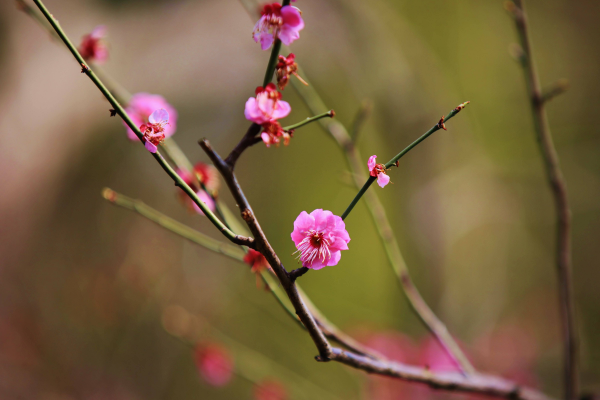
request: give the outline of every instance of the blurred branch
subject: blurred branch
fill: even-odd
[[[115,98],[98,77],[90,68],[61,28],[57,20],[53,17],[40,0],[34,0],[35,3],[80,65],[82,73],[85,73],[107,99],[114,109],[139,138],[142,145],[145,141],[143,135],[130,118],[119,102]],[[236,234],[226,227],[198,197],[196,194],[170,166],[158,151],[155,153],[150,153],[164,170],[174,181],[176,186],[180,187],[204,213],[211,222],[218,228],[221,233],[234,243],[252,248],[254,247],[254,242],[252,238],[244,237]]]
[[[562,332],[564,343],[564,365],[565,399],[574,400],[578,397],[579,390],[578,377],[578,347],[574,313],[572,281],[571,230],[571,213],[569,205],[566,184],[560,166],[558,157],[549,128],[544,102],[552,96],[542,94],[541,87],[534,62],[528,28],[527,17],[522,0],[515,0],[515,2],[507,1],[504,6],[513,16],[523,52],[523,65],[528,89],[535,130],[547,177],[555,204],[557,224],[556,237],[556,261],[557,265]]]
[[[352,142],[357,143],[358,135],[362,129],[366,121],[370,117],[372,110],[373,105],[370,100],[366,99],[361,103],[360,107],[357,112],[352,123],[350,133],[350,138]]]

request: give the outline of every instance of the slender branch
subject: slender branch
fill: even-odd
[[[119,115],[134,132],[143,144],[144,138],[138,127],[135,125],[121,105],[90,68],[61,28],[57,20],[53,17],[40,0],[33,0],[82,68],[82,73],[85,73],[102,93]],[[234,243],[253,248],[254,246],[253,239],[237,235],[226,227],[198,197],[195,193],[171,167],[158,151],[151,154],[163,169],[173,180],[176,186],[180,187],[204,213],[207,217],[221,232],[225,236]]]
[[[350,138],[355,144],[357,141],[359,132],[361,131],[364,124],[368,118],[371,114],[373,105],[371,101],[367,99],[362,102],[360,107],[355,116],[351,126],[350,134]]]
[[[336,115],[335,114],[334,110],[330,110],[330,111],[316,115],[312,117],[309,117],[302,121],[298,123],[288,126],[282,128],[286,131],[287,131],[299,128],[310,123],[317,121],[322,118],[328,117],[332,118]]]
[[[221,242],[208,236],[173,219],[161,213],[139,200],[134,199],[118,193],[106,187],[102,192],[102,196],[111,203],[129,210],[134,211],[164,228],[194,243],[204,247],[212,251],[229,257],[242,262],[245,254],[240,247]]]
[[[389,169],[391,166],[395,165],[397,161],[432,134],[440,129],[445,129],[445,123],[463,109],[469,102],[467,101],[454,109],[446,116],[441,118],[440,121],[429,130],[416,140],[395,156],[384,166]],[[374,181],[375,181],[376,177],[370,176],[342,215],[342,219],[345,219],[349,214]]]
[[[384,246],[389,263],[397,277],[399,283],[412,308],[427,328],[436,338],[447,353],[464,372],[471,372],[475,370],[452,336],[443,322],[437,317],[424,300],[416,287],[413,283],[390,224],[386,215],[385,210],[378,197],[373,191],[368,191],[365,196],[366,204]],[[335,120],[324,119],[319,121],[320,125],[327,131],[344,152],[347,163],[352,173],[356,187],[362,189],[362,183],[367,178],[364,172],[364,161],[343,125]],[[307,88],[292,81],[292,84],[313,114],[327,108],[312,85]]]
[[[230,153],[227,157],[225,161],[229,167],[233,169],[238,159],[245,150],[247,148],[259,142],[261,140],[255,137],[259,132],[260,134],[261,125],[254,123],[248,128],[246,133],[242,139]]]
[[[507,9],[512,12],[524,54],[524,60],[523,64],[536,134],[547,177],[555,204],[557,224],[556,237],[556,258],[558,277],[560,308],[564,346],[564,364],[565,398],[569,400],[575,400],[579,395],[578,370],[578,352],[577,333],[575,324],[572,282],[571,229],[571,215],[565,181],[560,166],[558,157],[549,128],[544,102],[538,75],[535,67],[529,34],[527,17],[522,0],[506,3]]]

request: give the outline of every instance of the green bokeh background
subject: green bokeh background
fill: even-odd
[[[206,218],[188,214],[178,201],[174,186],[142,147],[127,141],[122,123],[108,117],[107,105],[68,54],[33,22],[7,2],[0,4],[0,166],[4,172],[0,203],[0,398],[53,399],[250,399],[253,383],[239,375],[225,388],[213,388],[199,379],[190,347],[165,330],[165,322],[174,319],[190,338],[221,341],[231,348],[239,366],[260,376],[275,376],[288,386],[291,398],[368,399],[367,376],[335,363],[314,363],[315,349],[310,340],[265,291],[258,290],[248,268],[186,242],[130,212],[108,204],[99,194],[105,185],[139,200],[221,240]],[[300,0],[306,27],[292,48],[312,83],[341,122],[348,126],[365,98],[374,108],[357,142],[364,157],[375,153],[385,162],[457,105],[469,99],[472,103],[442,130],[409,153],[391,173],[393,185],[372,188],[382,200],[414,280],[429,304],[477,360],[472,344],[484,334],[510,322],[535,336],[535,372],[541,389],[556,397],[561,393],[561,349],[553,255],[554,213],[536,142],[521,69],[507,52],[517,35],[501,1],[478,0],[364,1]],[[98,24],[107,24],[112,55],[104,70],[131,92],[161,93],[179,111],[177,141],[192,161],[207,161],[196,141],[205,136],[222,155],[235,145],[249,124],[243,117],[243,104],[261,82],[268,57],[250,38],[253,22],[237,1],[46,1],[74,42]],[[600,106],[598,1],[532,0],[527,2],[536,62],[544,87],[561,78],[569,79],[571,89],[548,104],[549,121],[568,185],[573,215],[574,290],[581,343],[581,378],[584,391],[600,391],[600,304],[597,236],[600,228],[600,143],[596,109]],[[341,152],[317,123],[298,130],[289,147],[267,148],[259,144],[243,155],[237,168],[238,177],[271,243],[289,270],[296,266],[289,234],[298,213],[322,207],[340,215],[355,195]],[[416,340],[427,335],[398,288],[365,205],[361,202],[346,221],[352,240],[339,265],[304,275],[301,285],[324,314],[339,327],[353,333],[400,331]],[[310,114],[291,87],[283,94],[294,110],[284,123],[295,123]],[[222,189],[222,199],[234,210],[233,198]]]

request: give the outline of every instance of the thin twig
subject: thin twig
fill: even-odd
[[[533,59],[533,55],[528,30],[528,22],[522,0],[515,0],[515,3],[507,2],[506,7],[513,15],[524,54],[524,60],[523,64],[533,117],[536,135],[542,156],[547,177],[555,204],[557,222],[556,239],[556,258],[558,277],[560,309],[562,324],[562,332],[564,343],[564,364],[565,398],[569,400],[576,400],[579,392],[578,375],[578,347],[574,313],[572,282],[571,232],[571,215],[565,181],[560,166],[558,157],[549,128],[540,82]]]
[[[441,118],[439,122],[420,137],[395,156],[388,162],[385,164],[385,168],[389,168],[397,163],[399,159],[406,155],[411,150],[435,132],[441,129],[446,129],[444,124],[464,108],[469,102],[463,103],[455,108],[446,116]],[[345,220],[356,204],[369,188],[376,178],[377,177],[370,176],[361,188],[350,204],[342,215],[341,218]]]

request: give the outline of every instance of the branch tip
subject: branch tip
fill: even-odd
[[[104,188],[102,191],[102,197],[109,201],[113,203],[115,202],[117,197],[117,193],[111,189],[109,188]]]

